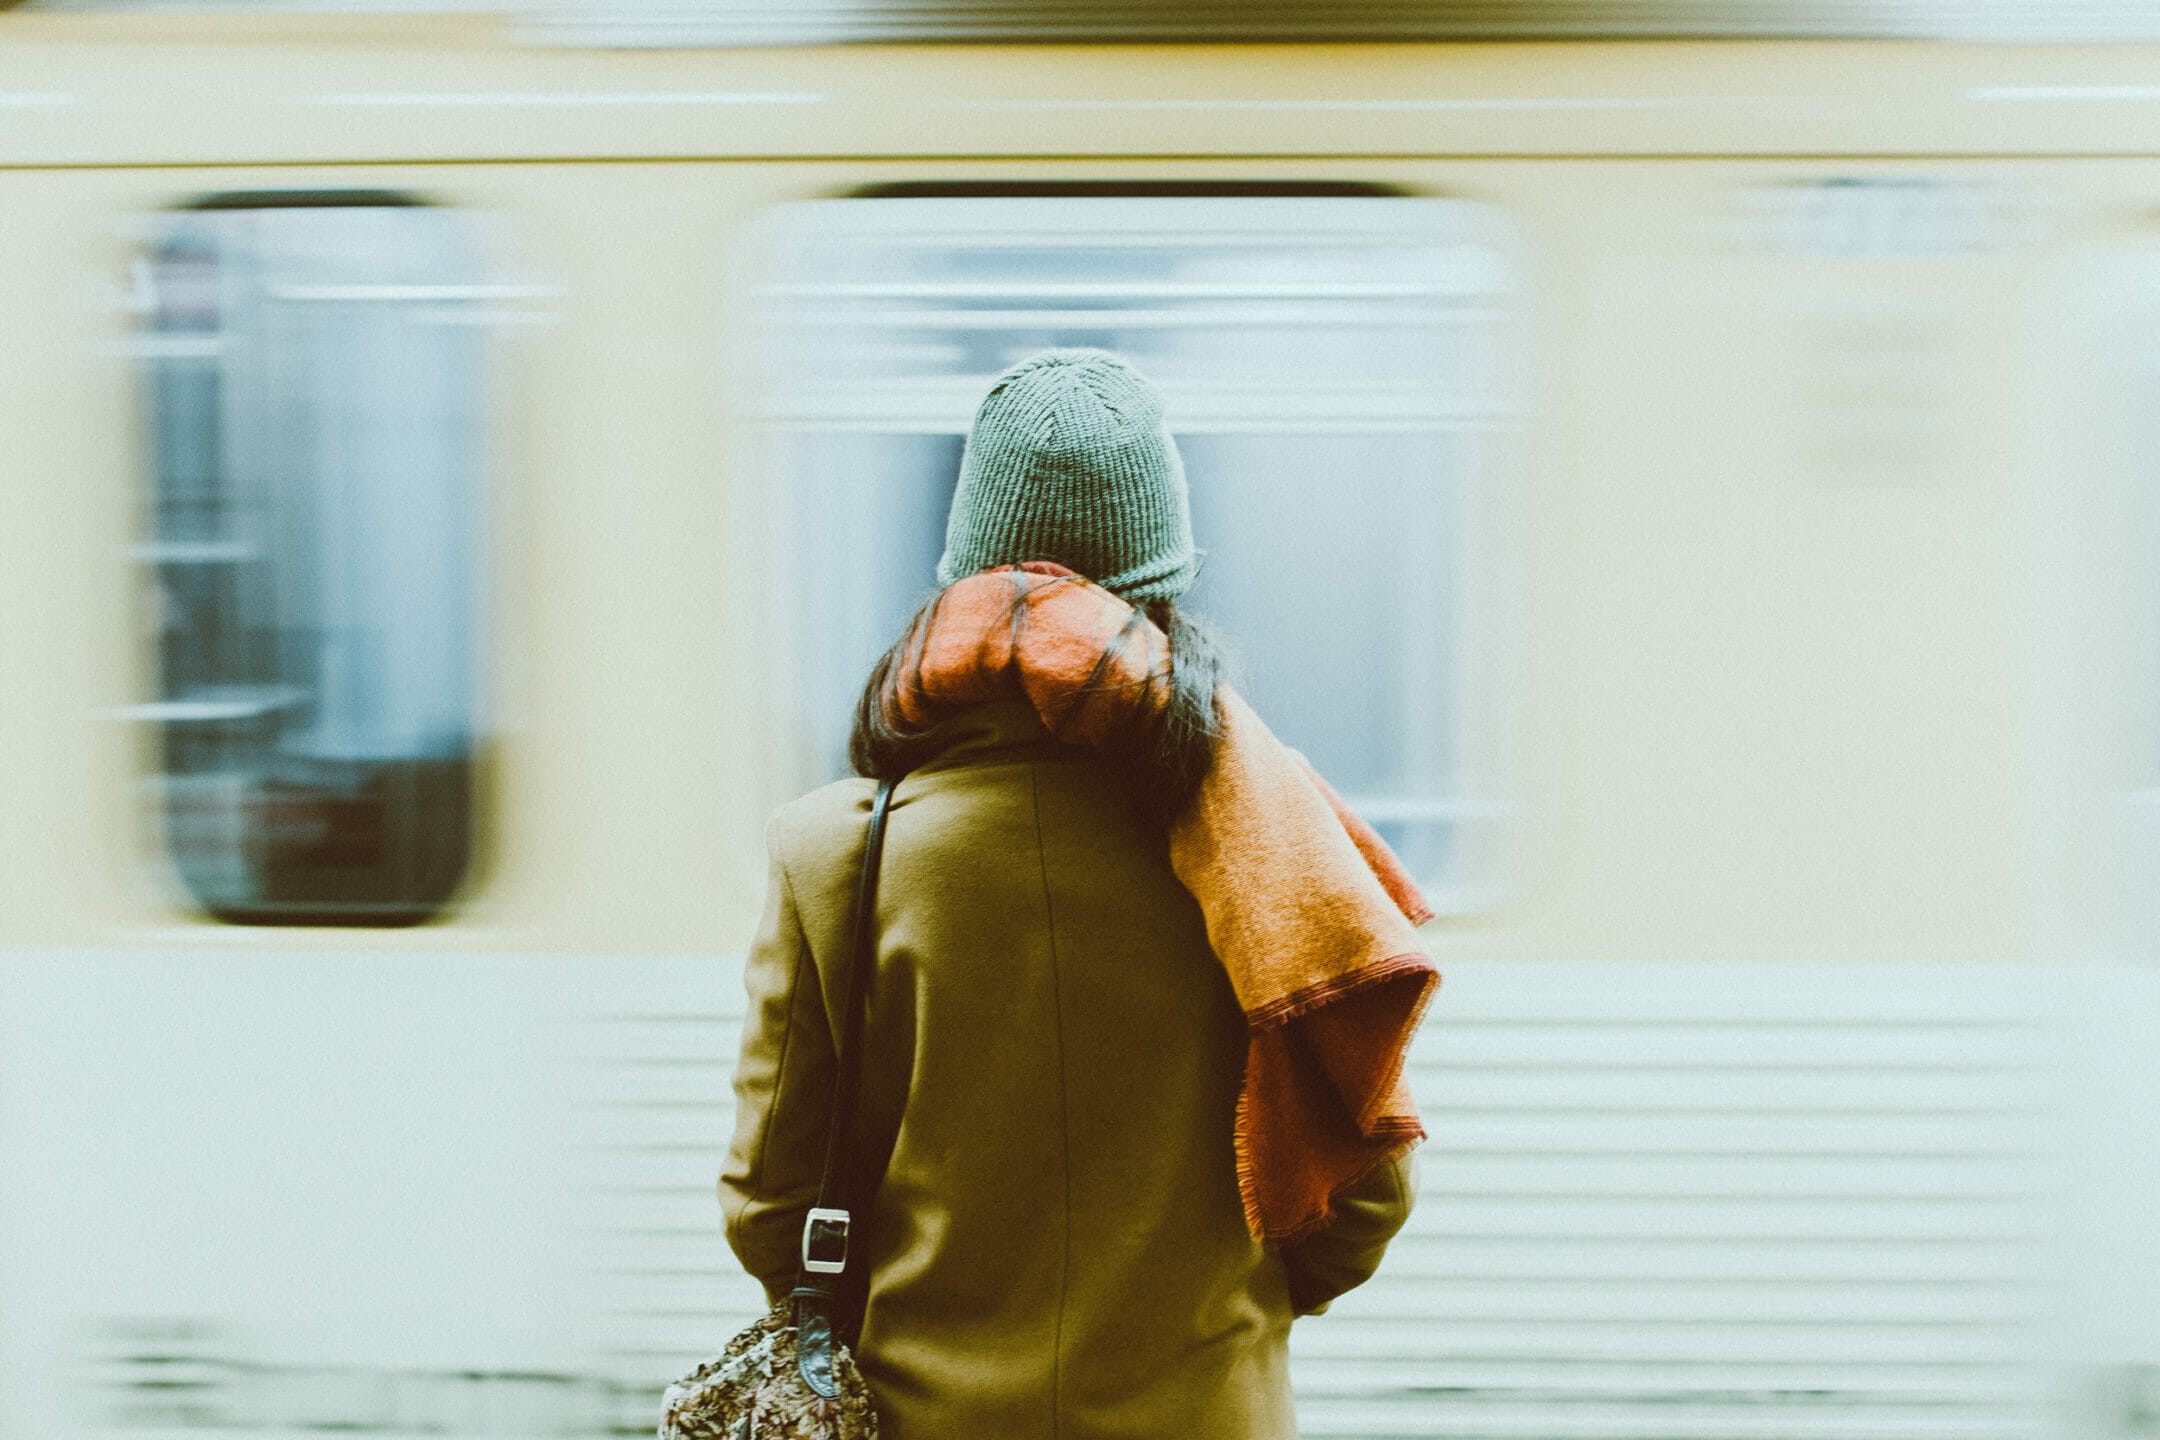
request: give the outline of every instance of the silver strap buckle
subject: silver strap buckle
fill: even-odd
[[[838,1274],[845,1272],[851,1214],[845,1209],[814,1207],[807,1213],[802,1236],[802,1267],[807,1273]]]

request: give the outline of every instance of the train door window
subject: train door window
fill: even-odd
[[[1495,624],[1501,511],[1496,464],[1516,408],[1509,249],[1494,216],[1469,202],[1397,196],[1267,194],[911,196],[810,202],[773,211],[747,260],[753,293],[742,389],[772,493],[787,637],[771,680],[796,716],[791,786],[843,774],[846,732],[865,673],[930,587],[967,425],[992,376],[1012,362],[1048,345],[1103,346],[1128,356],[1160,384],[1190,480],[1195,537],[1207,556],[1188,603],[1227,633],[1254,705],[1386,834],[1446,903],[1465,908],[1484,892],[1508,809],[1503,626]]]
[[[158,727],[156,784],[166,850],[183,885],[210,915],[234,923],[406,925],[438,915],[465,874],[473,839],[473,766],[479,730],[483,363],[472,303],[485,292],[475,240],[461,215],[375,192],[227,196],[157,217],[137,268],[149,481],[139,558],[160,694],[134,713]]]

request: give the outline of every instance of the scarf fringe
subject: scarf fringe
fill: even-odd
[[[1263,1212],[1253,1154],[1250,1095],[1242,1090],[1238,1096],[1233,1130],[1236,1172],[1245,1222],[1252,1236],[1278,1248],[1290,1247],[1326,1229],[1338,1215],[1337,1201],[1373,1174],[1412,1152],[1428,1137],[1421,1123],[1411,1120],[1407,1131],[1389,1133],[1395,1142],[1373,1152],[1366,1161],[1329,1189],[1320,1205],[1288,1225],[1272,1223]]]

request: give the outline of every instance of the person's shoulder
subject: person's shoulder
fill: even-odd
[[[876,788],[875,780],[853,776],[832,782],[781,806],[768,825],[768,842],[783,865],[814,862],[819,858],[858,849]]]

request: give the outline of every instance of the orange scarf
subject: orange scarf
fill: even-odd
[[[1432,913],[1392,852],[1227,685],[1216,694],[1223,732],[1217,756],[1190,809],[1171,824],[1172,869],[1200,904],[1210,941],[1249,1023],[1250,1042],[1234,1131],[1238,1178],[1249,1229],[1263,1241],[1290,1241],[1326,1224],[1335,1195],[1425,1136],[1403,1076],[1407,1048],[1440,976],[1413,933]],[[913,633],[884,700],[888,717],[911,729],[926,729],[957,708],[1023,693],[1060,741],[1101,746],[1160,711],[1167,691],[1168,639],[1120,598],[1059,566],[1034,562],[984,572],[951,585]]]

